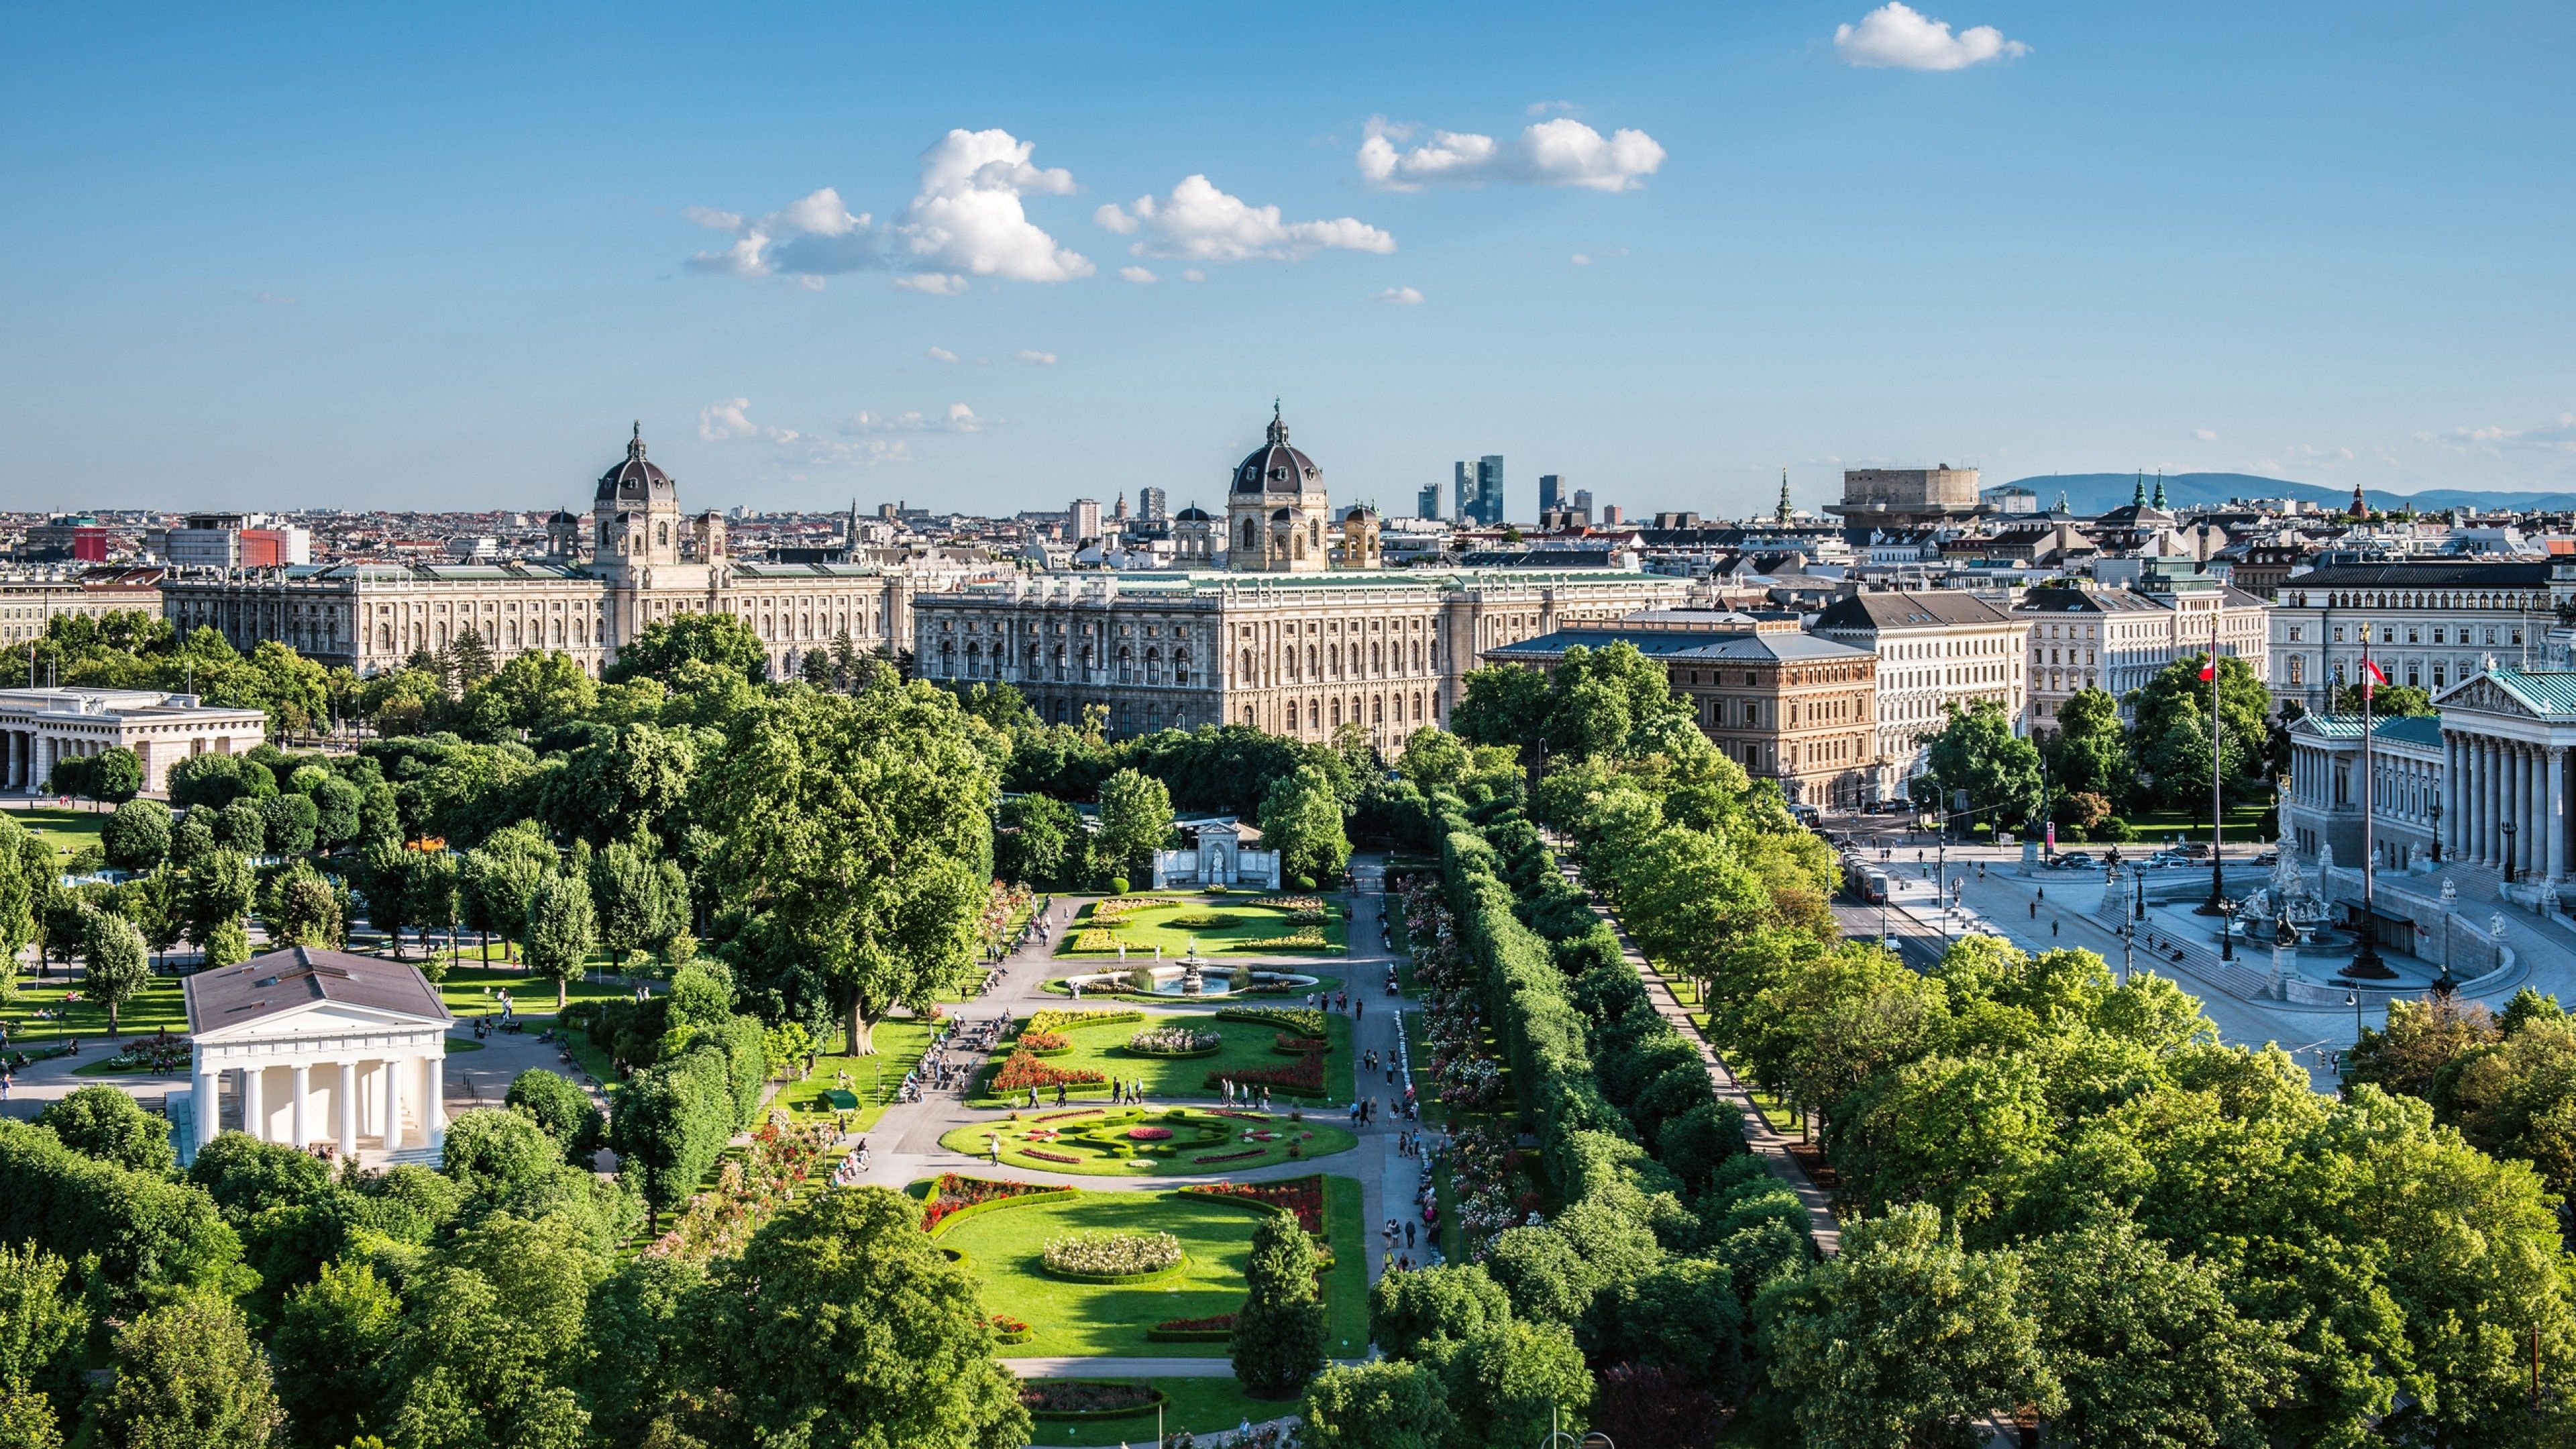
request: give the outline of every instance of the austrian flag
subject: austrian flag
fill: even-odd
[[[2366,658],[2361,663],[2363,674],[2362,685],[2366,698],[2373,693],[2375,685],[2388,683],[2387,677],[2374,661]]]
[[[2214,650],[2206,659],[2198,674],[2199,681],[2207,682],[2214,678],[2216,656]]]

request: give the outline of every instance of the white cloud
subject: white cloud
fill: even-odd
[[[840,422],[837,430],[844,438],[899,433],[927,433],[932,432],[973,433],[983,431],[984,423],[967,404],[950,403],[943,414],[934,417],[916,409],[894,414],[882,414],[863,410]]]
[[[700,437],[711,442],[752,442],[772,445],[771,464],[788,467],[835,466],[853,467],[914,461],[905,434],[938,433],[970,434],[982,431],[986,424],[963,402],[949,404],[943,414],[932,416],[916,410],[889,415],[863,411],[843,420],[836,429],[837,436],[825,436],[758,422],[750,417],[748,399],[731,397],[706,406],[701,412],[698,428]]]
[[[1937,71],[1957,70],[1985,62],[2028,55],[2030,46],[2006,38],[1993,26],[1975,26],[1952,35],[1950,24],[1927,17],[1899,0],[1891,0],[1863,17],[1859,25],[1838,25],[1833,42],[1837,53],[1849,64],[1863,67]]]
[[[1181,275],[1186,282],[1199,283],[1206,281],[1206,274],[1201,270],[1193,268],[1183,270]]]
[[[959,360],[958,355],[951,351],[942,347],[934,346],[927,349],[927,357],[937,362],[953,364]]]
[[[1416,288],[1409,286],[1398,286],[1389,288],[1375,295],[1374,300],[1390,305],[1409,306],[1421,304],[1424,299],[1423,294]]]
[[[1056,364],[1059,360],[1058,356],[1051,352],[1024,348],[1016,352],[1015,356],[1018,361],[1032,365],[1049,366]]]
[[[1069,195],[1075,188],[1069,172],[1030,165],[1033,146],[997,129],[975,132],[954,129],[922,154],[920,188],[900,219],[880,226],[868,213],[851,211],[834,188],[825,187],[760,218],[695,205],[682,212],[689,221],[734,237],[723,249],[694,254],[686,264],[693,270],[750,277],[777,277],[818,290],[830,276],[865,270],[894,270],[900,286],[938,296],[965,292],[970,276],[1049,282],[1090,275],[1095,269],[1085,257],[1058,245],[1028,217],[1021,198],[1030,195]]]
[[[1094,223],[1105,229],[1121,235],[1132,235],[1140,229],[1141,223],[1114,203],[1105,203],[1094,211]]]
[[[1258,259],[1297,260],[1324,249],[1346,249],[1385,254],[1397,249],[1392,235],[1353,218],[1283,223],[1279,206],[1253,206],[1215,187],[1203,174],[1184,177],[1165,200],[1142,196],[1128,210],[1106,205],[1096,218],[1106,228],[1123,235],[1145,233],[1130,249],[1133,254],[1213,262],[1229,262]]]
[[[257,295],[257,300],[264,304],[282,306],[299,306],[299,300],[295,296],[264,291]]]
[[[1583,122],[1562,117],[1533,124],[1508,144],[1477,134],[1433,130],[1428,141],[1401,150],[1398,144],[1411,138],[1413,129],[1372,117],[1356,159],[1363,179],[1379,189],[1409,191],[1435,184],[1481,184],[1492,180],[1555,186],[1578,186],[1613,192],[1634,190],[1661,167],[1667,152],[1642,130],[1622,129],[1607,137]]]
[[[1579,266],[1588,266],[1593,264],[1594,258],[1586,253],[1574,253],[1570,258],[1571,264]]]
[[[1556,114],[1572,115],[1579,114],[1582,108],[1574,102],[1560,100],[1550,100],[1530,103],[1525,109],[1525,114],[1534,117]]]
[[[2219,436],[2216,431],[2206,428],[2194,428],[2194,437],[2203,442],[2215,442],[2219,440]]]
[[[723,441],[764,436],[767,430],[751,421],[747,416],[748,398],[735,398],[708,405],[701,412],[697,431],[703,440]]]
[[[2500,426],[2458,427],[2447,433],[2418,433],[2419,439],[2435,443],[2453,452],[2475,452],[2499,457],[2509,453],[2576,454],[2576,413],[2562,413],[2553,420],[2530,428],[2508,428]]]
[[[1135,284],[1143,285],[1156,283],[1159,279],[1156,273],[1145,267],[1131,265],[1119,268],[1119,274],[1123,279]]]

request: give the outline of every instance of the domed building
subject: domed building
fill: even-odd
[[[1175,563],[1184,568],[1214,568],[1224,552],[1216,535],[1216,522],[1209,513],[1193,504],[1173,516],[1170,527]]]
[[[1343,514],[1340,526],[1341,545],[1339,565],[1348,569],[1376,569],[1383,566],[1379,519],[1374,511],[1363,505],[1354,505]]]
[[[1228,505],[1228,569],[1237,572],[1305,573],[1326,571],[1332,564],[1325,529],[1331,511],[1321,469],[1303,452],[1289,444],[1287,428],[1275,404],[1265,443],[1238,463],[1231,477]]]

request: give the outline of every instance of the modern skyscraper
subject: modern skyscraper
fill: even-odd
[[[1570,509],[1584,525],[1589,526],[1593,520],[1593,497],[1589,489],[1576,489],[1571,494]]]
[[[1477,520],[1487,526],[1497,526],[1504,520],[1504,460],[1502,455],[1484,455],[1477,464],[1478,502]]]
[[[1453,481],[1451,501],[1454,522],[1470,525],[1478,522],[1478,480],[1476,471],[1464,460],[1453,464]]]
[[[1417,517],[1426,520],[1436,520],[1440,518],[1441,486],[1436,481],[1421,488],[1418,497]]]
[[[1563,506],[1561,498],[1561,481],[1559,475],[1547,474],[1539,477],[1539,510],[1542,515],[1556,511]]]
[[[1162,522],[1168,518],[1166,489],[1157,487],[1140,488],[1139,501],[1139,516],[1144,522]]]
[[[1078,540],[1099,538],[1102,533],[1102,510],[1097,501],[1092,499],[1075,499],[1066,513],[1071,539]]]

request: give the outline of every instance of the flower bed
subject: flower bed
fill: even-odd
[[[1280,1034],[1273,1039],[1272,1051],[1282,1054],[1301,1056],[1310,1053],[1321,1053],[1329,1050],[1329,1040],[1321,1037],[1309,1037]]]
[[[1238,951],[1267,949],[1282,950],[1302,950],[1323,949],[1330,945],[1321,926],[1300,926],[1283,935],[1239,941],[1231,944],[1228,949]]]
[[[1305,1054],[1294,1066],[1263,1069],[1231,1069],[1209,1074],[1205,1085],[1212,1090],[1222,1090],[1223,1083],[1231,1081],[1238,1087],[1268,1087],[1275,1091],[1302,1096],[1325,1096],[1325,1054],[1319,1052]]]
[[[1058,1380],[1021,1382],[1018,1396],[1032,1419],[1050,1421],[1124,1417],[1150,1411],[1166,1401],[1162,1392],[1145,1383],[1110,1380]]]
[[[1249,1150],[1227,1153],[1196,1156],[1190,1160],[1195,1164],[1214,1164],[1240,1160],[1264,1155],[1269,1150],[1265,1147],[1257,1147]]]
[[[1057,1153],[1032,1146],[1024,1145],[1019,1149],[1023,1155],[1046,1161],[1071,1164],[1078,1164],[1084,1160],[1077,1156]]]
[[[1180,1189],[1181,1193],[1293,1214],[1305,1231],[1316,1236],[1324,1234],[1325,1192],[1323,1176],[1317,1175],[1259,1183],[1223,1183],[1192,1185]]]
[[[1014,1051],[990,1081],[990,1090],[997,1093],[1009,1093],[1033,1089],[1048,1089],[1061,1085],[1069,1087],[1106,1086],[1105,1074],[1087,1069],[1061,1069],[1047,1065],[1028,1051]]]
[[[1128,1128],[1125,1134],[1130,1140],[1144,1142],[1155,1142],[1172,1140],[1174,1133],[1168,1128],[1142,1125]]]
[[[1244,923],[1244,916],[1227,912],[1185,912],[1168,918],[1159,924],[1173,930],[1209,932],[1231,929]]]
[[[1152,898],[1114,897],[1098,901],[1090,909],[1087,919],[1099,923],[1114,923],[1128,916],[1164,905],[1169,902]]]
[[[1049,1199],[1069,1195],[1074,1190],[1013,1181],[975,1178],[953,1173],[942,1174],[934,1183],[926,1202],[921,1226],[925,1232],[934,1231],[944,1222],[966,1211],[1035,1195]]]
[[[1070,1049],[1071,1041],[1059,1032],[1024,1029],[1019,1035],[1016,1043],[1019,1048],[1038,1053],[1048,1053]]]
[[[1128,1050],[1136,1054],[1164,1058],[1180,1058],[1213,1055],[1223,1048],[1223,1037],[1218,1033],[1180,1026],[1153,1029],[1133,1034],[1127,1044]]]
[[[1268,1025],[1290,1034],[1313,1039],[1325,1039],[1327,1035],[1327,1013],[1319,1009],[1288,1007],[1223,1008],[1216,1013],[1217,1019],[1244,1021]]]
[[[1058,1121],[1066,1119],[1100,1114],[1107,1109],[1099,1107],[1088,1107],[1045,1114],[1033,1120],[1043,1123]]]
[[[1147,1333],[1148,1342],[1212,1342],[1230,1340],[1237,1315],[1232,1312],[1200,1318],[1168,1320],[1153,1326]]]
[[[1046,1008],[1033,1013],[1021,1028],[1022,1040],[1031,1032],[1059,1034],[1074,1029],[1144,1020],[1144,1012],[1132,1009],[1074,1009]]]
[[[995,1343],[1007,1345],[1025,1343],[1033,1336],[1033,1329],[1026,1321],[1003,1315],[990,1315],[989,1321],[993,1330]]]
[[[1114,930],[1098,927],[1086,927],[1077,931],[1073,937],[1069,949],[1078,953],[1101,953],[1114,952],[1120,944]]]
[[[1304,911],[1319,912],[1326,910],[1326,904],[1320,897],[1311,895],[1275,895],[1256,899],[1253,903],[1258,906],[1292,912]]]
[[[753,1132],[749,1151],[742,1159],[727,1157],[719,1169],[717,1185],[692,1197],[671,1228],[646,1249],[651,1255],[697,1261],[738,1252],[762,1223],[791,1201],[835,1138],[834,1129],[821,1124],[795,1125],[785,1111],[773,1110],[765,1124]]]
[[[1048,1241],[1040,1258],[1048,1273],[1077,1281],[1110,1283],[1139,1281],[1178,1271],[1186,1259],[1179,1238],[1168,1232],[1145,1233],[1078,1233]]]

